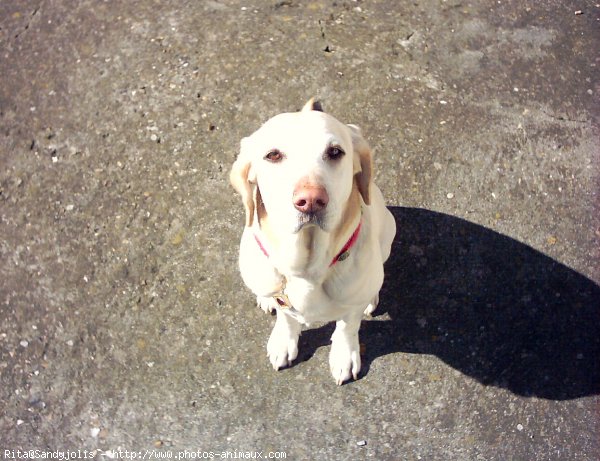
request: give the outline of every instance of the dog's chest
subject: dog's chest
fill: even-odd
[[[325,289],[323,285],[315,285],[305,280],[299,279],[293,279],[288,282],[285,292],[288,298],[293,309],[301,314],[305,323],[324,322],[336,320],[340,319],[348,309],[348,305],[340,303],[336,296],[330,296]]]
[[[376,269],[369,272],[354,273],[354,276],[328,280],[323,283],[316,284],[307,280],[299,278],[293,278],[287,281],[286,293],[293,308],[301,314],[304,319],[305,323],[326,322],[339,320],[353,310],[363,310],[373,298],[379,289],[384,275]]]

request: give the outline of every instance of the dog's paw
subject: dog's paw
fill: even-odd
[[[379,294],[377,294],[366,308],[364,312],[364,315],[370,316],[376,309],[378,305],[379,301]]]
[[[257,306],[261,308],[265,313],[269,313],[272,315],[274,315],[276,311],[276,307],[277,305],[275,299],[271,297],[265,297],[257,296]]]
[[[285,314],[278,314],[278,319],[273,329],[267,344],[267,355],[273,368],[277,370],[291,365],[293,361],[297,358],[298,352],[298,341],[300,328],[295,328],[286,321],[280,321],[279,316]]]
[[[352,377],[357,381],[361,366],[360,349],[357,337],[350,340],[343,334],[337,335],[334,333],[332,340],[332,344],[329,358],[330,370],[334,379],[339,386]]]

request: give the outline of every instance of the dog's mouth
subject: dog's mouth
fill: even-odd
[[[293,233],[298,233],[306,226],[315,225],[325,231],[326,229],[326,225],[323,213],[318,212],[314,213],[298,213],[297,218],[297,223]]]

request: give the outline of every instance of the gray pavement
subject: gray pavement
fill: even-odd
[[[6,459],[18,456],[17,449],[88,450],[102,460],[132,452],[176,457],[178,452],[286,452],[287,459],[470,460],[596,460],[600,457],[599,394],[600,213],[598,208],[600,7],[593,1],[276,1],[27,1],[0,2],[0,454]],[[377,180],[399,225],[378,311],[361,326],[364,366],[359,380],[337,387],[326,366],[331,325],[318,326],[302,333],[299,358],[291,369],[272,371],[264,350],[273,319],[256,308],[237,271],[237,251],[244,210],[226,179],[240,139],[276,113],[298,109],[312,95],[321,100],[326,110],[345,122],[359,124],[376,152]]]

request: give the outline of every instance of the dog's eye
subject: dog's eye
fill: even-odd
[[[340,158],[345,155],[344,151],[341,147],[337,146],[331,146],[327,149],[326,153],[326,157],[332,160],[336,160]]]
[[[283,159],[283,155],[280,151],[275,149],[268,152],[265,158],[267,160],[274,163],[279,162]]]

